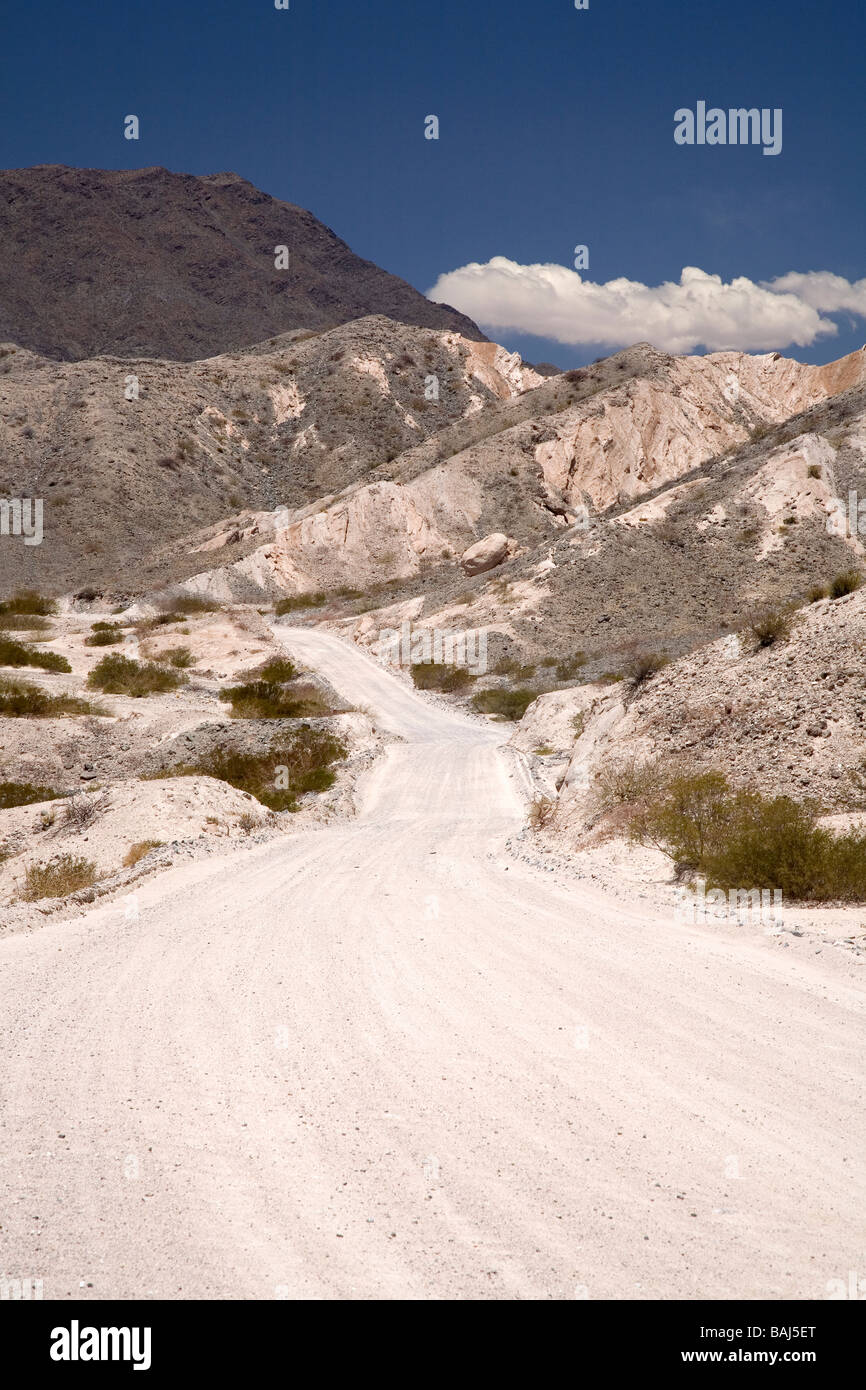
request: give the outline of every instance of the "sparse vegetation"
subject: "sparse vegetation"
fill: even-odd
[[[277,602],[275,606],[275,615],[279,617],[289,613],[313,607],[322,607],[327,601],[327,595],[323,592],[315,592],[285,597]],[[358,596],[354,590],[344,596]]]
[[[105,810],[108,804],[108,798],[106,792],[99,796],[87,792],[75,793],[66,801],[64,809],[64,821],[70,828],[79,833],[86,829],[101,812]]]
[[[555,816],[556,808],[556,801],[546,796],[538,796],[532,802],[529,809],[528,819],[530,827],[534,830],[540,830],[551,824]]]
[[[851,568],[835,576],[829,587],[829,597],[835,600],[855,592],[863,586],[863,575],[861,571]]]
[[[663,777],[656,762],[633,755],[607,761],[597,771],[593,786],[593,799],[597,813],[604,815],[623,807],[635,807],[657,793],[663,784]]]
[[[164,842],[155,840],[143,840],[132,845],[124,857],[122,864],[125,868],[133,867],[139,863],[151,850],[161,847]]]
[[[32,667],[54,672],[71,672],[71,666],[66,658],[55,652],[45,652],[18,642],[11,638],[0,636],[0,666],[15,667]]]
[[[416,688],[424,690],[433,690],[445,693],[458,693],[466,689],[475,679],[466,668],[457,666],[431,662],[415,663],[411,667],[411,675]]]
[[[580,651],[568,657],[556,662],[556,678],[560,681],[568,681],[573,680],[579,671],[586,663],[587,658],[584,652]],[[547,659],[544,664],[548,664]]]
[[[220,700],[231,704],[232,718],[253,719],[281,719],[313,717],[330,713],[330,709],[315,686],[308,684],[296,685],[293,689],[266,679],[258,679],[222,690],[219,695]]]
[[[176,669],[181,670],[187,669],[195,664],[195,659],[189,647],[179,646],[166,649],[157,655],[156,660],[163,663],[167,663]]]
[[[102,712],[88,701],[76,697],[63,695],[50,695],[28,682],[22,682],[0,677],[0,716],[11,717],[29,717],[44,718],[83,714],[97,714]]]
[[[31,632],[44,631],[50,629],[51,625],[47,618],[43,616],[5,612],[0,606],[0,630],[11,630]]]
[[[290,659],[281,657],[270,658],[256,675],[256,678],[271,684],[282,684],[294,680],[298,674],[298,670]]]
[[[710,888],[779,889],[788,900],[835,901],[866,901],[866,832],[854,830],[838,836],[817,824],[817,809],[813,804],[797,802],[788,797],[765,797],[755,790],[734,790],[720,772],[674,776],[632,822],[631,837],[643,843],[652,843],[669,855],[682,874],[702,874]]]
[[[306,793],[326,791],[336,780],[332,765],[346,756],[346,747],[331,734],[303,725],[287,737],[274,744],[266,755],[241,752],[230,748],[218,749],[194,765],[187,765],[159,774],[163,776],[211,776],[249,794],[273,811],[298,811],[298,797]]]
[[[65,854],[50,863],[31,864],[26,870],[24,888],[21,894],[22,900],[31,902],[49,898],[60,898],[93,885],[96,880],[97,872],[95,864],[81,857]]]
[[[3,782],[0,785],[0,810],[36,803],[48,801],[55,799],[61,794],[48,787],[37,786],[27,783]]]
[[[122,641],[124,636],[121,626],[118,624],[101,621],[93,624],[91,633],[84,641],[84,646],[99,647],[116,644]]]
[[[104,656],[90,673],[87,681],[88,687],[101,690],[106,693],[126,695],[139,698],[174,690],[183,682],[181,676],[154,663],[142,663],[117,653]]]
[[[166,615],[170,615],[177,620],[186,615],[219,611],[220,605],[215,601],[199,595],[186,594],[173,597],[160,604],[161,611]]]
[[[789,609],[766,609],[755,614],[749,622],[747,631],[757,649],[765,649],[777,643],[788,640],[791,634],[792,622],[792,615]]]
[[[651,652],[638,652],[626,663],[623,673],[623,678],[627,681],[630,691],[634,692],[641,688],[644,684],[668,664],[668,658],[663,654]]]
[[[521,720],[529,705],[537,698],[539,692],[533,690],[519,689],[490,689],[477,692],[472,698],[472,703],[479,712],[491,714],[505,720],[515,722]]]
[[[8,600],[0,605],[0,614],[28,615],[46,617],[55,614],[57,610],[57,605],[55,600],[45,597],[33,590],[19,590]]]

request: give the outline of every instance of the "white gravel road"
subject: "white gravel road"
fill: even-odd
[[[117,901],[71,921],[0,941],[0,1004],[4,1040],[0,1105],[0,1275],[43,1279],[45,1297],[531,1299],[824,1297],[827,1281],[865,1273],[861,987],[826,951],[812,956],[783,951],[772,940],[684,926],[575,882],[558,882],[501,850],[523,817],[519,764],[499,747],[504,735],[425,702],[360,652],[319,631],[287,629],[284,641],[347,696],[376,712],[380,726],[402,736],[367,776],[358,820],[299,833],[224,860],[197,862],[148,880],[135,901]]]

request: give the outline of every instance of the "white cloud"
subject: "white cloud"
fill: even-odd
[[[826,312],[837,312],[848,311],[858,316],[866,317],[866,279],[851,283],[843,277],[827,272],[814,271],[806,273],[791,272],[770,282],[762,282],[774,292],[790,292],[815,309]]]
[[[595,344],[617,347],[644,340],[672,353],[686,353],[698,348],[760,351],[810,345],[820,336],[837,334],[837,325],[823,314],[845,310],[866,317],[866,280],[853,284],[829,272],[793,273],[762,284],[740,276],[728,283],[695,267],[684,267],[679,282],[668,282],[653,287],[623,278],[599,284],[586,280],[576,271],[557,264],[522,265],[503,257],[495,257],[485,264],[471,263],[441,276],[428,294],[431,299],[453,305],[488,330],[520,332],[572,345]]]

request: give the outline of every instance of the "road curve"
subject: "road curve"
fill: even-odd
[[[45,1298],[566,1299],[824,1297],[827,1282],[864,1267],[863,1103],[859,1046],[863,996],[821,956],[794,956],[773,942],[681,926],[577,883],[561,884],[505,855],[502,842],[523,820],[518,767],[500,747],[503,733],[426,702],[357,650],[318,630],[284,629],[285,644],[400,738],[365,778],[357,820],[307,831],[218,861],[197,862],[146,881],[134,920],[123,902],[0,943],[0,1004],[5,1042],[0,1099],[0,1275],[43,1279]]]

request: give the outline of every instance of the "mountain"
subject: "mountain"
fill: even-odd
[[[0,498],[42,498],[45,540],[31,548],[18,541],[0,544],[0,593],[23,582],[56,592],[90,583],[155,584],[165,573],[157,554],[175,541],[182,555],[188,535],[243,511],[319,505],[453,423],[470,428],[488,409],[543,380],[497,344],[465,338],[455,332],[412,327],[374,316],[321,332],[289,333],[258,347],[190,363],[105,356],[75,363],[59,362],[11,345],[0,346]],[[129,380],[134,380],[137,397],[126,399]]]
[[[109,355],[189,360],[216,355],[298,329],[320,331],[367,315],[382,315],[408,325],[451,330],[478,342],[486,339],[473,322],[447,305],[433,304],[404,281],[355,255],[341,239],[304,209],[269,196],[232,172],[193,177],[157,167],[126,171],[91,170],[49,165],[0,172],[0,338],[44,356],[69,361]],[[275,269],[275,247],[288,247],[289,269]]]

